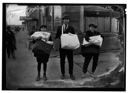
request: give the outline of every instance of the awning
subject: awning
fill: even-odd
[[[38,19],[25,16],[21,16],[20,19],[20,20],[29,21],[37,21]]]
[[[110,8],[106,8],[99,6],[93,6],[89,5],[91,6],[84,6],[84,12],[85,16],[89,16],[92,17],[90,16],[95,17],[116,17],[116,18],[120,17],[120,13],[115,11],[114,10]]]

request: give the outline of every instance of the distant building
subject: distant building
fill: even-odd
[[[64,5],[66,6],[62,6],[62,15],[69,15],[71,22],[70,22],[73,27],[74,27],[76,32],[79,34],[85,32],[89,29],[88,25],[92,23],[97,25],[98,26],[97,30],[103,34],[104,38],[104,42],[102,48],[103,51],[108,50],[115,49],[119,49],[121,48],[120,44],[120,40],[118,38],[119,32],[124,32],[125,30],[125,18],[124,16],[122,17],[123,14],[119,10],[125,11],[125,7],[122,6],[124,5],[83,5],[85,6],[79,5]]]
[[[50,6],[36,5],[28,5],[27,8],[26,13],[26,17],[25,22],[27,26],[27,30],[30,32],[34,30],[39,30],[39,27],[42,25],[47,25],[48,30],[52,31],[52,32],[56,30],[57,25],[61,23],[57,23],[61,21],[58,21],[58,20],[62,19],[60,17],[61,10],[60,12],[58,11],[59,12],[59,16],[57,16],[57,14],[56,9],[57,11],[58,9],[58,5],[57,7],[55,6]],[[56,18],[57,18],[57,22],[56,23]],[[56,10],[54,10],[55,7]],[[36,29],[33,29],[34,28]]]
[[[121,8],[123,12],[124,11],[121,5],[83,5],[85,6],[79,5],[64,5],[60,6],[52,5],[54,6],[49,5],[45,6],[41,5],[28,5],[26,13],[28,18],[25,21],[28,31],[30,32],[34,30],[38,30],[40,26],[40,25],[44,24],[47,25],[49,31],[50,30],[55,35],[57,28],[57,26],[61,25],[61,20],[62,16],[67,15],[70,17],[70,24],[75,28],[75,32],[81,37],[81,34],[85,32],[89,29],[88,26],[88,25],[92,23],[97,25],[99,27],[96,29],[104,35],[104,42],[102,48],[102,50],[117,49],[121,48],[120,47],[120,42],[118,38],[118,33],[125,32],[125,18],[121,11]]]

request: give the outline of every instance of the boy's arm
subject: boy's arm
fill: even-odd
[[[56,39],[60,38],[61,34],[61,30],[59,26],[57,29],[57,32],[55,38]]]

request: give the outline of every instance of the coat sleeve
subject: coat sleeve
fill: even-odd
[[[90,38],[89,32],[88,30],[85,34],[85,38],[88,42],[89,40],[89,36]]]
[[[103,39],[104,39],[104,36],[99,32],[97,32],[99,36],[100,34]]]
[[[50,35],[49,41],[53,41],[51,36]]]
[[[55,38],[56,39],[60,38],[61,34],[61,27],[60,25],[57,29],[57,32]]]
[[[73,27],[71,27],[71,33],[74,34],[75,34],[75,31]]]
[[[103,38],[104,41],[104,37],[101,33],[101,37]]]

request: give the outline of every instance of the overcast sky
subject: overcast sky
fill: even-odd
[[[61,17],[61,7],[60,6],[56,6],[55,8],[54,6],[54,12],[55,18],[56,16]]]
[[[7,24],[12,25],[21,25],[22,22],[19,20],[20,15],[21,16],[25,16],[26,14],[25,15],[26,7],[27,6],[23,6],[13,5],[12,4],[8,6],[6,14],[7,18]]]
[[[22,21],[20,21],[20,16],[26,16],[25,11],[26,11],[26,7],[28,6],[24,6],[12,5],[13,4],[9,5],[9,7],[7,9],[7,14],[6,12],[7,18],[7,24],[10,25],[21,25],[22,23]],[[61,17],[61,7],[59,6],[55,6],[54,9],[54,13],[55,17],[58,17],[56,16]]]

